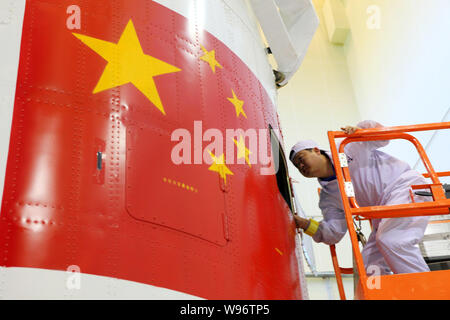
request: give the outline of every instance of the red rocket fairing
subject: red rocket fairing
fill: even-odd
[[[298,261],[295,252],[295,226],[288,204],[279,191],[276,175],[261,175],[260,168],[267,165],[220,161],[227,151],[206,150],[206,142],[201,143],[202,152],[211,156],[209,163],[174,164],[171,152],[177,143],[171,137],[175,130],[185,128],[193,133],[194,121],[201,121],[203,131],[215,127],[225,134],[226,129],[278,129],[279,125],[275,107],[260,82],[241,59],[218,39],[179,14],[153,1],[80,1],[82,22],[80,30],[71,30],[66,27],[67,9],[74,1],[48,0],[28,0],[26,4],[16,93],[0,222],[0,259],[2,266],[66,271],[69,266],[77,265],[82,273],[132,281],[173,290],[208,299],[302,299]],[[270,155],[271,138],[266,135],[265,152]]]

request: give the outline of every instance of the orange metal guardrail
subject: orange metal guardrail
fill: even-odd
[[[445,193],[438,177],[448,175],[448,172],[436,173],[433,168],[423,147],[415,137],[404,132],[426,131],[431,130],[450,129],[450,122],[436,123],[404,126],[362,129],[357,131],[350,136],[341,131],[329,131],[328,135],[333,161],[335,165],[336,175],[338,182],[355,260],[356,268],[359,278],[355,293],[355,298],[362,299],[450,299],[450,270],[437,271],[421,273],[385,275],[380,276],[380,287],[374,289],[367,286],[369,278],[366,273],[358,243],[356,232],[353,226],[352,216],[357,215],[370,219],[377,218],[388,218],[448,214],[450,206],[450,199],[446,199]],[[429,189],[434,201],[423,203],[415,203],[386,206],[379,206],[359,207],[354,196],[348,197],[345,191],[345,182],[351,182],[349,168],[340,164],[335,138],[345,138],[339,146],[339,153],[343,153],[346,145],[352,142],[365,141],[405,139],[414,144],[423,162],[427,172],[424,176],[431,179],[433,183],[420,186],[413,186],[414,189]],[[334,248],[330,246],[332,257],[341,298],[345,296],[340,275],[345,268],[339,268]]]
[[[337,284],[340,297],[341,300],[346,300],[345,292],[342,279],[342,274],[353,274],[353,269],[351,268],[344,268],[340,267],[338,261],[336,253],[335,245],[330,245],[330,251],[332,259],[332,261],[335,272]]]

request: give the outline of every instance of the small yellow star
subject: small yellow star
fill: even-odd
[[[236,111],[236,115],[238,118],[241,113],[243,114],[246,119],[247,117],[243,108],[244,101],[238,99],[235,93],[232,88],[232,92],[233,98],[227,98],[234,106]]]
[[[226,176],[229,175],[234,175],[232,171],[228,169],[224,161],[224,155],[223,153],[220,157],[216,157],[213,153],[208,150],[209,153],[213,162],[213,164],[207,169],[216,172],[218,172],[220,176],[224,179],[224,183],[226,184]]]
[[[245,145],[245,141],[242,135],[240,135],[240,139],[239,142],[234,139],[233,140],[235,143],[238,149],[238,153],[237,157],[238,159],[245,158],[246,163],[251,167],[251,164],[249,160],[249,154],[253,153],[248,149],[247,149]]]
[[[201,48],[204,53],[204,55],[199,58],[209,64],[213,72],[214,73],[215,73],[215,69],[216,67],[223,68],[216,59],[215,56],[215,50],[207,51],[201,44]]]
[[[79,34],[74,33],[72,34],[108,62],[101,77],[93,91],[94,94],[109,89],[131,83],[140,91],[165,115],[165,112],[156,87],[153,77],[161,75],[180,71],[180,69],[165,62],[145,54],[141,46],[135,29],[132,21],[130,19],[117,44],[110,42]]]

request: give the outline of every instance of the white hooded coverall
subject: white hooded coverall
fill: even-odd
[[[349,170],[355,193],[356,200],[360,207],[367,206],[382,206],[411,203],[409,190],[410,186],[428,183],[421,174],[411,169],[408,164],[376,149],[387,145],[390,141],[365,141],[349,143],[344,149],[348,159]],[[430,270],[422,257],[418,244],[422,239],[428,223],[428,216],[415,217],[372,219],[373,229],[362,252],[365,267],[376,266],[380,268],[378,274],[403,273],[425,272]],[[347,225],[338,186],[337,180],[327,181],[318,179],[322,189],[320,195],[319,206],[324,217],[312,239],[317,242],[323,242],[330,245],[339,242],[347,231]],[[383,126],[374,121],[361,121],[358,126],[364,129]],[[425,197],[415,196],[415,202],[422,202],[432,200]],[[368,272],[376,268],[371,267]]]

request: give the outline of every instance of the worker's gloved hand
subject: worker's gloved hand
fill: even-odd
[[[345,132],[347,134],[352,134],[358,130],[362,129],[361,128],[356,126],[345,126],[347,127],[342,127],[341,130]]]

